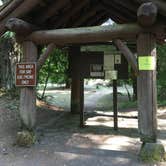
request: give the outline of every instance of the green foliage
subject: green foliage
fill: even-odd
[[[166,45],[161,45],[163,46],[158,46],[157,49],[158,55],[157,59],[158,57],[157,70],[157,79],[158,87],[157,85],[158,89],[158,99],[161,100],[165,100],[166,98],[166,73],[165,75],[166,71]]]
[[[4,33],[1,39],[3,38],[8,39],[9,38],[13,38],[14,37],[14,33],[9,31],[5,32],[7,33]]]
[[[63,83],[65,82],[67,78],[66,74],[68,66],[68,60],[67,56],[65,52],[59,49],[54,49],[54,50],[46,61],[44,65],[42,67],[39,73],[39,79],[38,83],[43,84],[45,84],[47,77],[49,83]]]

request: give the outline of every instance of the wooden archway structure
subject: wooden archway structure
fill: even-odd
[[[32,22],[26,22],[30,16],[31,19],[34,11],[33,9],[29,15],[25,15],[25,19],[19,19],[14,17],[21,17],[21,16],[40,2],[41,0],[25,1],[18,0],[11,3],[2,11],[8,13],[1,18],[0,29],[1,34],[5,32],[7,29],[16,33],[17,40],[22,44],[24,56],[23,61],[26,62],[36,62],[37,52],[37,44],[48,44],[48,48],[44,54],[38,61],[38,70],[41,65],[55,46],[62,46],[81,43],[102,42],[114,41],[118,48],[123,51],[137,75],[138,81],[137,83],[138,87],[138,94],[139,128],[141,140],[144,143],[156,143],[157,139],[157,119],[156,114],[157,110],[156,97],[156,43],[165,40],[165,26],[162,22],[162,17],[166,15],[166,3],[162,4],[160,0],[150,0],[156,3],[147,3],[140,5],[143,1],[134,0],[135,4],[125,3],[121,0],[112,3],[113,10],[108,9],[105,4],[111,5],[109,1],[103,0],[100,5],[94,5],[92,12],[88,11],[87,15],[81,16],[78,20],[76,19],[70,27],[71,18],[69,15],[65,15],[61,20],[57,18],[52,18],[55,14],[54,12],[57,8],[61,9],[64,4],[70,3],[67,1],[57,1],[54,6],[50,7],[44,12],[39,11],[42,17],[39,22],[36,14]],[[35,93],[34,88],[26,87],[21,89],[20,112],[21,117],[24,124],[28,129],[33,129],[35,125]],[[132,40],[136,41],[138,58],[138,66],[137,61],[132,55],[129,49],[125,46],[121,40]],[[92,25],[96,25],[107,18],[109,16],[118,23],[124,23],[113,26],[104,26],[86,27]],[[82,6],[87,5],[87,1],[79,3],[71,12],[71,14],[79,10]],[[46,26],[49,17],[53,20],[58,20],[54,26]],[[128,9],[127,11],[123,10],[122,13],[117,11],[117,5],[121,4],[123,7]],[[97,18],[102,14],[103,14],[98,21],[90,17],[99,11],[103,11],[99,12]],[[85,28],[71,28],[74,27],[82,26],[85,21],[87,23]],[[134,12],[135,8],[137,11],[137,15],[128,15]],[[18,6],[16,11],[10,14],[8,14],[11,11],[17,7]],[[25,4],[27,8],[22,8]],[[108,15],[104,12],[106,11],[110,14]],[[91,18],[89,22],[86,18]],[[40,25],[46,27],[42,29]],[[49,31],[45,29],[49,27]],[[37,22],[37,25],[32,24]],[[71,17],[74,19],[74,15]],[[131,24],[130,22],[136,22]],[[11,17],[15,18],[10,19]]]

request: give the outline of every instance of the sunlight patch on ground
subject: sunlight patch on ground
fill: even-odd
[[[112,136],[110,137],[102,143],[104,144],[99,146],[100,149],[111,150],[125,150],[132,149],[132,147],[134,147],[133,151],[135,148],[136,152],[138,151],[136,149],[139,149],[140,145],[138,137],[136,140],[136,138],[132,138],[124,136]]]
[[[98,125],[103,126],[101,125],[105,126],[109,126],[108,127],[114,126],[113,125],[112,117],[97,116],[90,118],[87,119],[86,124],[86,125],[91,126],[100,126]]]
[[[55,150],[54,154],[54,158],[57,158],[55,157],[60,156],[66,160],[68,160],[68,161],[76,159],[76,158],[80,157],[80,154],[73,153],[65,152],[56,152]],[[68,166],[66,165],[65,165],[63,166]],[[87,157],[88,157],[88,156],[87,155]]]
[[[88,118],[86,122],[86,125],[91,126],[104,126],[113,127],[113,117],[97,116],[89,118]],[[118,118],[118,126],[124,128],[138,128],[138,124],[137,119],[132,119],[128,120],[127,118]]]

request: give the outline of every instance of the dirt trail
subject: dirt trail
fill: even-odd
[[[0,98],[0,116],[4,120],[0,120],[0,166],[149,166],[151,165],[141,163],[138,159],[137,156],[141,145],[137,129],[137,119],[133,119],[119,118],[119,131],[113,131],[113,119],[109,116],[95,116],[90,113],[86,115],[86,127],[82,129],[79,128],[79,115],[71,115],[69,110],[63,110],[58,107],[51,107],[47,105],[44,107],[40,107],[37,112],[38,126],[36,130],[38,136],[38,140],[35,145],[30,148],[21,148],[13,145],[14,140],[19,127],[19,122],[14,111],[17,107],[16,102],[12,100],[5,100]],[[159,127],[160,131],[159,138],[165,145],[166,131],[166,122],[162,117],[166,116],[166,110],[159,110]],[[9,103],[16,106],[11,110],[4,108],[5,105],[9,105]],[[100,93],[93,93],[96,98],[101,97]],[[161,163],[156,165],[164,166],[166,163]],[[93,110],[95,105],[95,103],[91,104]],[[10,114],[9,118],[6,118],[6,114]],[[152,163],[151,166],[155,166]]]
[[[90,95],[86,97],[84,102],[85,108],[84,106],[85,110],[86,111],[90,110],[92,111],[97,108],[99,108],[99,106],[97,104],[98,101],[104,96],[112,93],[112,89],[102,89],[104,90],[99,90],[94,92]]]

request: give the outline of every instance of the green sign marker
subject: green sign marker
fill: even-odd
[[[138,59],[139,70],[146,70],[144,71],[149,70],[147,71],[151,70],[155,70],[156,66],[155,59],[155,57],[151,56],[140,56]]]

